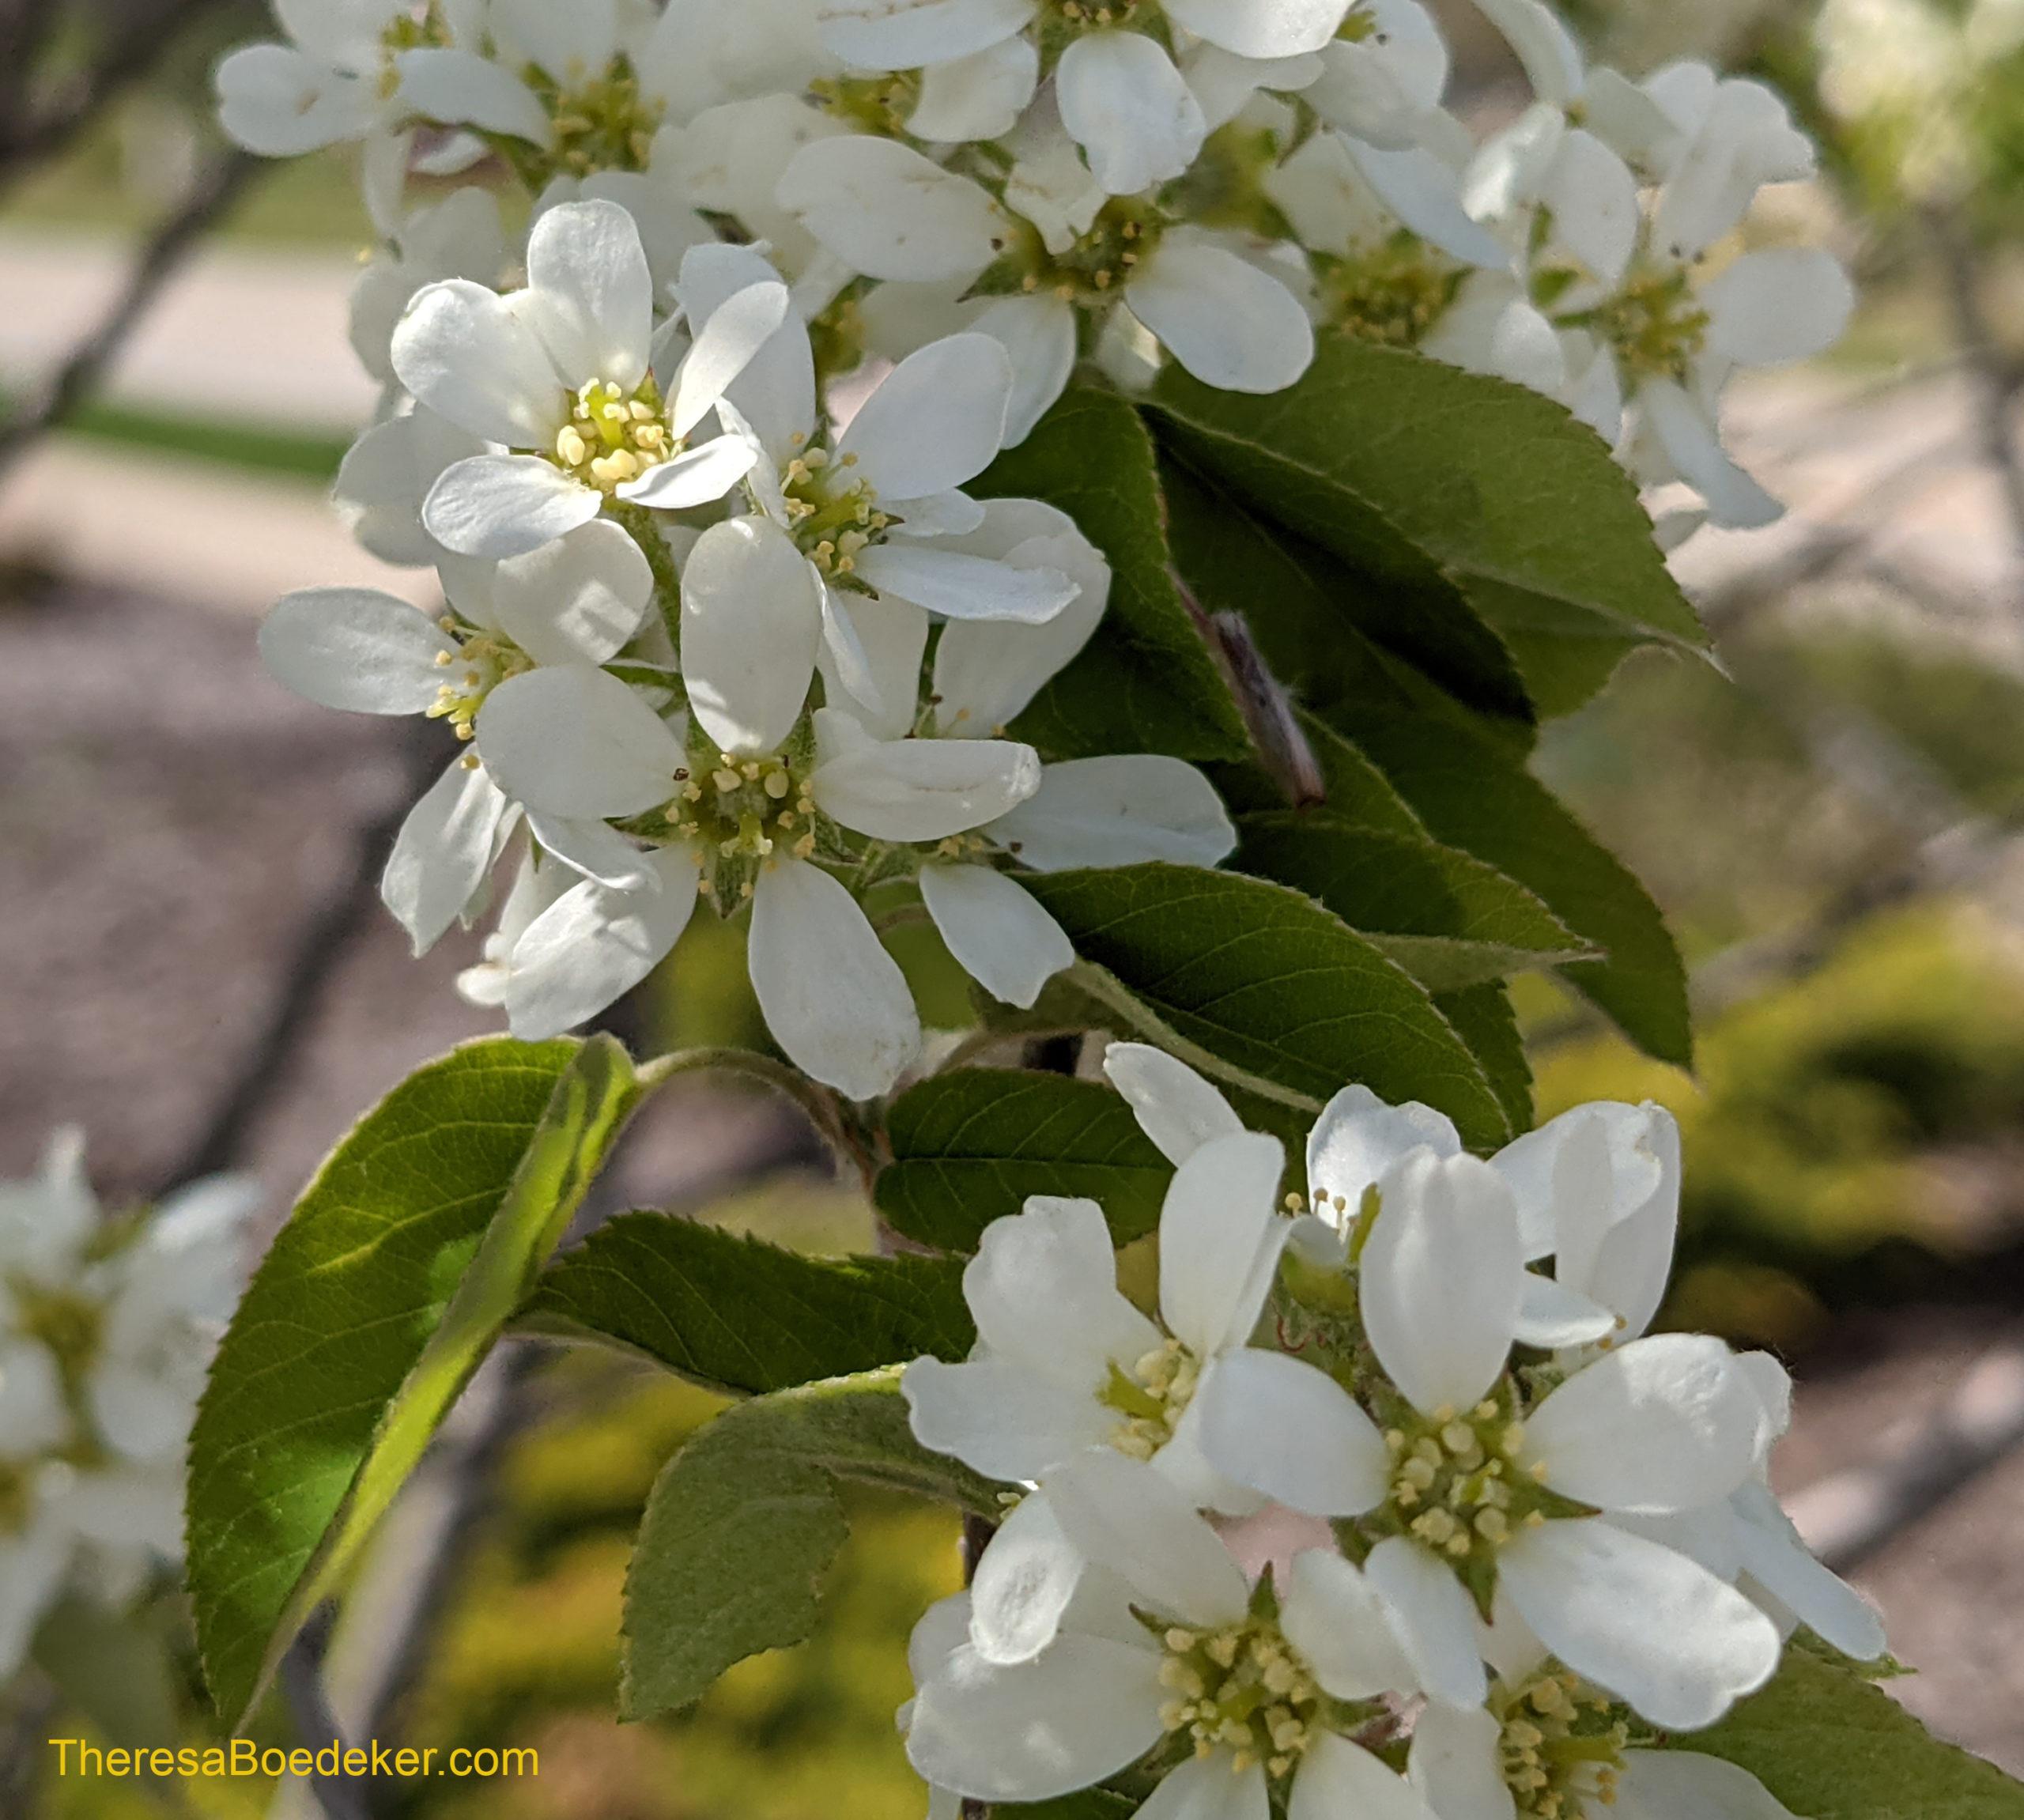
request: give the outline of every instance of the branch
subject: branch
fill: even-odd
[[[43,434],[67,417],[89,393],[169,278],[202,238],[233,205],[262,161],[240,150],[222,154],[202,174],[179,210],[160,226],[144,250],[120,296],[40,391],[0,429],[0,474]]]

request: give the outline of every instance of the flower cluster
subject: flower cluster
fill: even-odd
[[[1282,1196],[1282,1146],[1243,1124],[1214,1086],[1159,1050],[1114,1044],[1105,1067],[1175,1171],[1161,1219],[1157,1320],[1120,1293],[1105,1216],[1093,1202],[1038,1199],[987,1229],[964,1282],[980,1340],[966,1362],[916,1361],[903,1382],[919,1441],[1020,1488],[965,1592],[923,1618],[912,1648],[916,1695],[903,1716],[913,1762],[934,1786],[984,1801],[1044,1801],[1137,1767],[1163,1780],[1147,1804],[1158,1814],[1373,1811],[1402,1820],[1599,1820],[1606,1808],[1656,1820],[1718,1812],[1774,1820],[1784,1811],[1743,1772],[1674,1744],[1769,1679],[1796,1626],[1859,1659],[1882,1654],[1882,1631],[1869,1607],[1809,1556],[1765,1485],[1767,1454],[1789,1421],[1789,1382],[1775,1360],[1694,1334],[1649,1333],[1671,1265],[1680,1184],[1676,1128],[1656,1106],[1582,1105],[1483,1161],[1467,1154],[1441,1114],[1347,1088],[1324,1112],[1307,1140],[1305,1194]],[[1303,1539],[1252,1582],[1238,1560],[1259,1512]]]
[[[0,1184],[0,1682],[17,1669],[43,1617],[66,1593],[123,1605],[143,1588],[155,1564],[181,1558],[183,1452],[211,1352],[236,1300],[242,1277],[242,1228],[255,1199],[249,1183],[215,1176],[176,1193],[149,1215],[106,1217],[85,1177],[80,1135],[66,1130],[53,1138],[38,1178]]]
[[[219,70],[223,119],[242,144],[278,156],[349,138],[365,140],[368,199],[390,247],[368,287],[381,332],[402,278],[472,277],[459,253],[500,263],[485,223],[421,222],[402,210],[406,173],[459,173],[494,154],[546,206],[595,195],[630,209],[662,281],[686,247],[728,234],[765,244],[816,334],[824,380],[961,330],[998,339],[1013,369],[1006,439],[1021,440],[1083,362],[1135,386],[1169,359],[1212,387],[1267,394],[1294,384],[1331,334],[1410,348],[1546,391],[1596,427],[1641,481],[1686,483],[1719,523],[1761,524],[1778,509],[1721,449],[1719,395],[1734,369],[1799,359],[1838,336],[1851,296],[1840,267],[1818,248],[1739,249],[1739,231],[1760,187],[1811,174],[1813,149],[1768,89],[1682,62],[1637,85],[1584,60],[1545,0],[1478,0],[1525,64],[1536,103],[1482,143],[1448,106],[1448,51],[1420,0],[696,0],[659,9],[641,0],[363,0],[336,7],[276,0],[287,41],[247,47]],[[597,449],[612,471],[655,449]]]

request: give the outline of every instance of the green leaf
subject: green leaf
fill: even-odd
[[[1172,1167],[1144,1135],[1125,1100],[1105,1085],[1052,1074],[1000,1070],[959,1069],[923,1081],[902,1095],[890,1108],[887,1131],[893,1159],[876,1177],[873,1196],[882,1214],[895,1230],[918,1242],[953,1252],[973,1252],[984,1228],[997,1218],[1018,1213],[1029,1195],[1089,1198],[1102,1206],[1117,1244],[1127,1244],[1156,1226]]]
[[[188,1486],[188,1573],[206,1679],[221,1711],[236,1717],[251,1708],[300,1624],[351,1560],[553,1249],[641,1090],[622,1048],[602,1036],[584,1042],[477,1041],[418,1070],[368,1114],[327,1160],[257,1271],[217,1354],[191,1437]]]
[[[1062,924],[1083,961],[1077,976],[1123,987],[1116,1009],[1150,1015],[1142,1027],[1237,1070],[1241,1084],[1311,1113],[1345,1084],[1361,1081],[1390,1102],[1418,1099],[1447,1112],[1471,1144],[1496,1144],[1509,1135],[1505,1117],[1480,1067],[1415,980],[1320,904],[1288,888],[1260,880],[1165,864],[1023,877],[1021,881]]]
[[[2024,1786],[1984,1761],[1932,1737],[1919,1722],[1852,1665],[1803,1647],[1792,1647],[1770,1685],[1740,1703],[1716,1727],[1671,1739],[1671,1747],[1720,1757],[1752,1773],[1788,1809],[1811,1820],[2024,1820]]]
[[[1424,825],[1380,770],[1350,743],[1322,722],[1308,715],[1300,723],[1320,777],[1325,796],[1316,809],[1332,821],[1380,833],[1425,840]],[[1231,813],[1236,816],[1283,811],[1290,807],[1282,789],[1257,765],[1213,765],[1208,772]]]
[[[1505,648],[1574,638],[1592,646],[1604,621],[1622,640],[1645,638],[1699,648],[1706,636],[1659,552],[1635,485],[1599,438],[1557,404],[1527,389],[1405,352],[1345,338],[1330,338],[1296,387],[1262,398],[1214,390],[1171,367],[1154,389],[1154,402],[1195,463],[1386,589],[1376,610],[1399,622],[1377,638],[1403,652],[1416,614],[1428,637],[1442,644],[1464,643],[1470,630],[1458,607]],[[1536,650],[1530,662],[1546,693],[1564,702],[1573,694],[1560,664],[1544,666]]]
[[[1456,991],[1436,993],[1433,1000],[1482,1066],[1516,1134],[1530,1131],[1535,1121],[1531,1071],[1524,1042],[1507,991],[1498,984],[1486,984]]]
[[[1203,604],[1299,628],[1300,659],[1279,674],[1301,683],[1334,668],[1335,637],[1357,631],[1422,671],[1444,691],[1485,716],[1510,720],[1518,737],[1529,738],[1535,713],[1514,655],[1449,576],[1382,515],[1362,506],[1345,510],[1339,489],[1316,478],[1277,466],[1259,451],[1162,412],[1164,468],[1175,561]]]
[[[1139,1809],[1139,1800],[1099,1786],[1036,1803],[994,1803],[988,1811],[995,1820],[1127,1820]]]
[[[1316,898],[1435,992],[1456,990],[1527,970],[1594,954],[1531,893],[1479,860],[1425,839],[1377,833],[1335,822],[1324,812],[1282,812],[1243,817],[1233,867],[1293,886]]]
[[[1573,933],[1607,957],[1567,965],[1561,972],[1648,1053],[1682,1067],[1692,1067],[1692,1035],[1684,968],[1659,910],[1637,882],[1498,740],[1476,729],[1462,714],[1433,717],[1373,696],[1345,710],[1339,729],[1384,770],[1438,840],[1476,855],[1535,893]]]
[[[695,1434],[661,1472],[651,1494],[626,1582],[621,1710],[628,1719],[644,1718],[693,1702],[732,1664],[761,1650],[791,1646],[807,1637],[818,1616],[820,1582],[848,1534],[836,1482],[848,1478],[927,1495],[995,1521],[1001,1514],[994,1485],[951,1459],[926,1452],[912,1438],[896,1369],[784,1390],[734,1406]]]
[[[966,1357],[975,1339],[956,1261],[912,1256],[814,1258],[685,1218],[637,1211],[615,1218],[550,1266],[515,1322],[527,1331],[596,1339],[621,1346],[708,1388],[740,1394],[765,1393],[814,1380],[849,1375],[929,1354],[954,1361]]]
[[[1220,670],[1172,583],[1160,481],[1150,436],[1135,410],[1113,392],[1072,387],[1021,445],[1006,451],[969,489],[980,496],[1039,498],[1067,512],[1106,556],[1114,572],[1107,612],[1088,646],[1016,721],[1014,733],[1054,758],[1141,751],[1161,753],[1191,760],[1235,760],[1248,751],[1248,737]]]

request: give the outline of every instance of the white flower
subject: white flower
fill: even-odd
[[[226,56],[215,73],[221,123],[228,135],[251,151],[269,157],[291,157],[345,140],[358,139],[398,121],[407,110],[396,95],[398,59],[406,47],[433,36],[447,43],[447,35],[417,25],[412,0],[274,0],[276,17],[289,42],[247,45]]]
[[[445,470],[425,500],[422,519],[431,536],[456,553],[497,558],[524,554],[597,516],[610,499],[670,511],[719,500],[750,465],[746,444],[727,437],[689,446],[689,437],[787,313],[787,293],[776,280],[750,287],[696,327],[697,340],[674,372],[666,401],[651,369],[654,296],[647,259],[631,214],[610,201],[593,200],[555,206],[534,223],[527,247],[527,288],[504,296],[468,281],[447,281],[421,289],[395,333],[391,359],[402,383],[420,403],[470,434],[516,452],[472,455]]]
[[[806,148],[795,157],[780,180],[778,198],[836,255],[871,278],[941,285],[961,292],[1003,259],[1004,285],[991,322],[972,324],[1004,340],[1053,389],[1021,410],[1019,421],[1035,420],[1068,380],[1084,319],[1095,330],[1142,328],[1196,378],[1225,389],[1269,394],[1294,383],[1313,358],[1312,328],[1294,291],[1252,258],[1244,240],[1172,219],[1155,203],[1140,196],[1105,199],[1099,189],[1057,212],[1040,182],[1009,190],[1003,203],[973,181],[893,141],[854,135]],[[1051,165],[1044,149],[1033,147],[1012,175],[1040,179]]]
[[[824,41],[848,66],[874,71],[920,70],[920,94],[906,122],[912,138],[940,142],[997,138],[1009,130],[1044,77],[1051,79],[1059,115],[1105,194],[1133,194],[1184,175],[1195,162],[1211,123],[1191,81],[1193,58],[1176,63],[1165,43],[1101,7],[1048,8],[1039,0],[829,0],[823,15]],[[1217,55],[1218,66],[1204,86],[1299,89],[1319,73],[1314,55],[1330,43],[1354,0],[1167,0],[1163,9],[1170,24]]]
[[[1414,1727],[1408,1777],[1441,1820],[1520,1820],[1526,1815],[1557,1815],[1562,1820],[1793,1820],[1755,1777],[1725,1761],[1690,1750],[1649,1748],[1658,1742],[1603,1693],[1559,1666],[1508,1610],[1487,1634],[1486,1647],[1498,1671],[1485,1705],[1464,1708],[1433,1702],[1422,1711]]]
[[[40,1176],[31,1182],[0,1184],[0,1681],[17,1667],[42,1615],[68,1589],[123,1603],[139,1591],[153,1564],[180,1555],[182,1455],[210,1354],[237,1297],[243,1225],[255,1201],[250,1184],[221,1176],[194,1184],[166,1200],[148,1220],[126,1233],[110,1232],[83,1172],[81,1138],[67,1131],[52,1139]]]
[[[1278,1599],[1255,1603],[1242,1570],[1183,1494],[1149,1467],[1101,1450],[1083,1455],[1055,1475],[1051,1496],[1071,1541],[1092,1562],[1055,1640],[1033,1660],[1006,1665],[987,1660],[970,1638],[964,1595],[941,1603],[922,1619],[909,1651],[918,1692],[904,1715],[910,1760],[930,1784],[985,1801],[1041,1801],[1092,1784],[1150,1754],[1162,1779],[1142,1809],[1158,1820],[1205,1815],[1255,1816],[1279,1802],[1291,1820],[1367,1814],[1373,1820],[1429,1820],[1419,1795],[1347,1731],[1380,1709],[1338,1706],[1413,1684],[1382,1599],[1348,1561],[1312,1550],[1298,1558]]]
[[[508,255],[497,202],[489,191],[474,187],[459,187],[438,203],[412,212],[361,274],[350,294],[350,342],[363,366],[383,385],[395,383],[390,348],[395,328],[417,292],[430,282],[459,277],[489,284],[498,279]]]
[[[342,460],[330,494],[336,512],[359,542],[373,555],[397,567],[438,566],[455,555],[429,534],[421,519],[423,504],[442,474],[457,462],[487,451],[486,442],[417,405],[407,412],[372,425],[360,435]]]
[[[478,752],[508,797],[525,805],[536,837],[566,859],[591,846],[638,866],[640,851],[608,823],[625,821],[648,839],[644,882],[599,882],[595,877],[565,893],[528,926],[512,953],[504,1001],[517,1035],[550,1036],[587,1018],[644,976],[678,938],[700,891],[728,912],[749,897],[753,910],[748,957],[753,988],[775,1039],[802,1070],[855,1099],[886,1092],[916,1055],[920,1031],[907,985],[848,888],[811,859],[856,855],[855,848],[823,851],[826,829],[892,849],[935,844],[994,820],[1038,787],[1040,766],[1030,748],[1004,741],[877,741],[834,709],[815,713],[811,753],[799,734],[806,682],[780,685],[813,664],[812,637],[800,651],[768,651],[768,627],[748,621],[750,663],[722,666],[710,704],[715,731],[664,721],[635,689],[607,672],[584,666],[538,667],[509,679],[490,693],[477,718]]]
[[[730,750],[745,735],[716,708],[734,674],[763,664],[784,704],[806,694],[820,649],[843,690],[897,730],[911,725],[918,669],[893,676],[888,704],[856,620],[857,603],[868,598],[913,609],[924,638],[928,617],[1037,625],[1052,620],[1078,597],[1082,585],[1060,568],[1000,559],[960,542],[986,524],[985,508],[960,490],[999,454],[1011,384],[1010,364],[998,342],[978,334],[953,336],[918,350],[885,377],[833,442],[821,432],[812,353],[803,325],[787,320],[727,391],[721,413],[735,425],[747,453],[746,483],[755,513],[706,530],[684,565],[683,671],[699,720]],[[748,285],[761,263],[753,254],[726,247],[698,254],[686,266],[682,294],[693,315]]]

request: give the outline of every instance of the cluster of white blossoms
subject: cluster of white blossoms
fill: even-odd
[[[149,1214],[106,1216],[85,1176],[81,1135],[66,1130],[51,1141],[39,1177],[0,1184],[0,1682],[18,1669],[42,1618],[66,1593],[121,1606],[144,1589],[155,1567],[181,1559],[183,1454],[210,1355],[236,1301],[244,1275],[243,1227],[256,1199],[250,1182],[215,1176],[176,1193]]]
[[[1114,1044],[1105,1065],[1175,1171],[1160,1223],[1157,1320],[1120,1294],[1103,1211],[1093,1202],[1037,1198],[987,1229],[964,1284],[980,1338],[966,1362],[916,1361],[903,1380],[919,1440],[1024,1490],[977,1563],[970,1590],[928,1612],[913,1640],[916,1696],[901,1715],[912,1761],[936,1789],[983,1801],[1042,1801],[1132,1770],[1154,1820],[1311,1820],[1357,1812],[1397,1820],[1780,1819],[1786,1811],[1743,1770],[1677,1744],[1769,1678],[1796,1626],[1864,1660],[1884,1648],[1875,1614],[1808,1554],[1766,1486],[1767,1453],[1789,1421],[1789,1382],[1777,1361],[1701,1335],[1648,1333],[1671,1267],[1680,1189],[1677,1129],[1662,1108],[1600,1102],[1577,1108],[1484,1161],[1468,1155],[1441,1114],[1347,1088],[1326,1108],[1307,1142],[1306,1194],[1282,1196],[1282,1146],[1244,1127],[1214,1086],[1157,1049]],[[1246,1573],[1247,1537],[1278,1539],[1264,1573]]]
[[[1524,62],[1537,100],[1521,119],[1480,142],[1445,102],[1450,58],[1433,15],[1417,0],[275,0],[286,40],[236,51],[217,76],[225,125],[244,145],[274,156],[362,139],[368,200],[388,247],[365,285],[380,360],[403,280],[495,278],[505,258],[493,223],[406,209],[405,179],[512,168],[545,207],[595,196],[632,212],[661,289],[687,247],[720,237],[766,246],[814,335],[823,382],[964,330],[1000,341],[1013,370],[1006,440],[1020,441],[1082,363],[1134,386],[1169,358],[1210,386],[1266,394],[1295,383],[1330,334],[1411,347],[1546,391],[1595,426],[1642,481],[1687,484],[1719,523],[1761,523],[1777,508],[1723,452],[1716,424],[1720,391],[1733,370],[1802,358],[1838,335],[1851,300],[1840,268],[1817,248],[1743,249],[1745,218],[1760,187],[1811,175],[1814,151],[1769,89],[1682,61],[1637,85],[1584,60],[1545,0],[1478,0]]]

